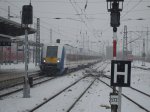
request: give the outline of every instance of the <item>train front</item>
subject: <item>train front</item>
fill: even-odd
[[[60,53],[59,54],[60,50],[59,46],[46,46],[43,50],[43,55],[42,62],[40,66],[41,70],[44,72],[48,72],[48,73],[53,75],[59,72],[60,72],[60,63],[61,59],[60,61],[60,55],[59,57]]]

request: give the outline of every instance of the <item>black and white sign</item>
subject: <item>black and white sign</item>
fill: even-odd
[[[110,104],[113,105],[118,105],[118,94],[116,93],[110,93]]]
[[[111,63],[111,86],[125,87],[129,87],[130,86],[131,72],[131,61],[119,60],[112,60]]]

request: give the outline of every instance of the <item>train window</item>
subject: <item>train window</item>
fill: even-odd
[[[58,46],[48,46],[47,49],[47,57],[57,57]]]

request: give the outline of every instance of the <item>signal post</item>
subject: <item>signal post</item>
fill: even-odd
[[[118,85],[114,85],[112,82],[113,81],[112,79],[114,78],[112,75],[113,71],[112,72],[113,67],[112,69],[113,65],[113,61],[115,61],[117,56],[116,57],[117,51],[117,27],[121,26],[120,25],[120,12],[121,12],[123,8],[123,4],[124,0],[106,0],[107,4],[107,9],[109,13],[110,11],[110,16],[111,20],[110,18],[111,22],[110,20],[110,26],[113,27],[113,58],[111,66],[111,86],[113,86],[113,92],[111,93],[110,94],[111,111],[112,112],[121,112],[121,93],[122,89],[123,88],[119,87],[119,97],[117,92],[116,90],[116,86]],[[117,66],[121,67],[122,65],[121,66],[119,62],[118,66],[116,63],[115,66],[115,72],[116,70],[116,66],[119,67]],[[119,76],[115,77],[115,79],[116,82],[116,79],[118,82],[119,80],[120,79],[117,80],[117,79],[118,77]],[[121,5],[118,4],[121,3]],[[121,73],[120,71],[119,73]]]
[[[24,5],[22,8],[22,23],[25,27],[24,26],[25,30],[25,73],[24,80],[23,93],[23,97],[25,98],[29,98],[30,96],[30,87],[29,83],[28,68],[29,56],[28,41],[28,24],[32,24],[33,22],[33,9],[31,3],[28,5]]]

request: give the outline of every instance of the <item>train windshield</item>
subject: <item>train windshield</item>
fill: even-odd
[[[48,46],[47,49],[47,57],[57,57],[58,46]]]

